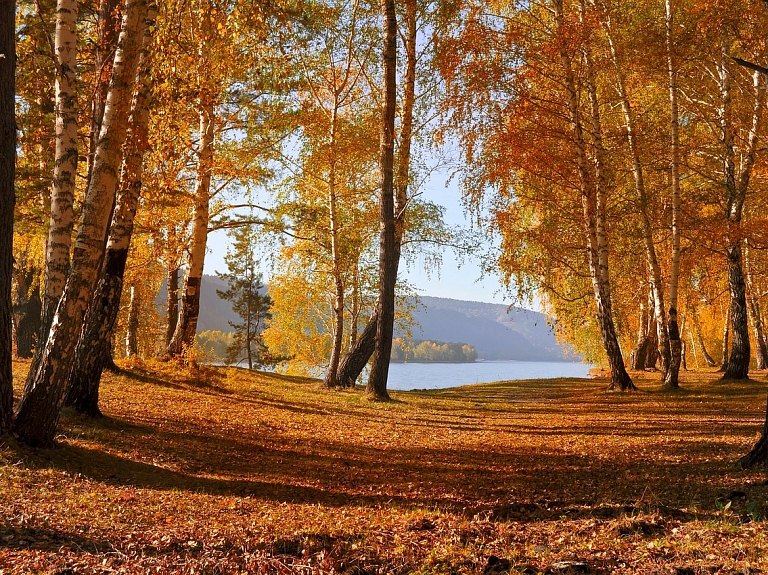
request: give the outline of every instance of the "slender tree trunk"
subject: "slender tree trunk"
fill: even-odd
[[[579,108],[579,102],[571,59],[566,42],[560,42],[560,59],[563,70],[565,87],[568,93],[568,110],[572,133],[572,137],[578,170],[590,269],[597,310],[597,317],[611,373],[611,381],[609,389],[634,390],[634,385],[626,371],[612,318],[608,262],[600,254],[607,254],[607,237],[605,225],[599,205],[605,205],[604,200],[597,198],[600,186],[592,187]],[[564,31],[563,0],[554,0],[557,35],[563,37]],[[592,114],[594,120],[595,112],[594,108]]]
[[[688,329],[688,333],[690,341],[690,348],[693,354],[695,363],[695,367],[698,369],[700,366],[698,355],[696,351],[696,347],[694,334],[690,327]]]
[[[658,336],[657,325],[654,314],[650,314],[649,318],[648,343],[645,369],[650,370],[656,370],[660,359],[659,352]]]
[[[691,322],[694,328],[695,340],[702,352],[702,355],[708,367],[716,367],[716,362],[707,351],[697,313],[696,309],[691,305],[689,308],[689,313]]]
[[[131,98],[147,6],[146,0],[127,0],[101,134],[97,147],[93,175],[83,203],[83,215],[75,247],[73,261],[66,289],[57,310],[52,328],[39,365],[24,391],[15,420],[15,430],[21,441],[34,446],[48,446],[52,445],[69,378],[82,323],[95,286],[104,252],[104,239],[114,201],[122,155],[122,147],[126,137]]]
[[[727,370],[728,364],[729,337],[731,324],[731,305],[726,310],[726,315],[723,327],[723,334],[722,357],[720,371],[724,372]]]
[[[15,116],[15,73],[16,67],[15,30],[16,0],[0,0],[0,72],[0,204],[1,208],[0,213],[0,435],[11,431],[13,399],[12,350],[12,299],[11,288],[13,272],[13,220],[15,201],[16,125]]]
[[[133,228],[133,224],[141,190],[142,166],[144,154],[147,148],[147,134],[149,118],[148,102],[151,89],[151,82],[148,72],[148,54],[157,7],[153,3],[147,11],[143,29],[142,51],[134,83],[136,87],[131,105],[126,152],[121,170],[120,185],[111,222],[102,272],[93,297],[77,348],[65,404],[90,417],[99,417],[101,413],[98,404],[100,380],[104,369],[117,370],[112,358],[114,329],[122,295],[123,280]]]
[[[758,370],[763,370],[768,369],[768,346],[766,343],[765,332],[764,332],[759,303],[755,298],[750,298],[749,305],[750,314],[752,319],[754,337],[756,344],[756,366]]]
[[[87,165],[86,187],[91,178],[96,147],[100,133],[103,119],[108,89],[112,72],[112,63],[119,33],[120,26],[118,8],[121,0],[100,0],[97,18],[96,31],[97,35],[94,62],[96,77],[95,85],[92,91],[89,142],[89,149]]]
[[[720,72],[721,109],[720,107],[721,141],[723,152],[724,189],[726,197],[726,218],[728,232],[726,250],[731,307],[732,338],[731,351],[723,379],[748,379],[750,352],[749,331],[745,284],[742,259],[742,236],[741,227],[743,208],[756,156],[765,98],[765,80],[762,73],[753,73],[754,104],[746,149],[742,152],[741,171],[737,178],[735,163],[735,137],[732,125],[731,84],[731,63],[728,38],[724,35],[722,45],[722,54]]]
[[[756,289],[754,283],[754,279],[748,255],[749,253],[745,245],[744,256],[744,265],[746,273],[747,293],[747,300],[749,316],[752,323],[756,349],[755,351],[756,361],[756,366],[758,370],[763,370],[768,368],[768,347],[763,326],[761,311],[759,301],[755,295]]]
[[[133,357],[138,356],[138,334],[140,306],[140,300],[135,286],[131,286],[130,291],[130,296],[129,311],[127,325],[125,347],[125,353],[126,357]]]
[[[332,272],[334,284],[333,321],[333,335],[331,355],[324,382],[327,387],[336,387],[338,383],[338,367],[341,356],[344,332],[344,322],[345,288],[342,276],[341,257],[339,246],[339,225],[337,209],[336,178],[336,149],[339,96],[338,91],[335,95],[334,107],[332,112],[330,138],[331,162],[329,171],[328,192],[329,228],[331,243]]]
[[[78,143],[77,138],[78,122],[76,106],[77,97],[76,90],[77,40],[76,24],[78,12],[77,0],[57,0],[55,46],[57,62],[55,109],[55,158],[52,185],[49,228],[46,246],[47,250],[44,273],[43,304],[41,330],[38,339],[39,343],[32,371],[38,365],[58,304],[63,292],[70,264],[70,253],[73,224],[73,206],[78,157]]]
[[[173,266],[169,266],[167,278],[167,324],[165,340],[166,346],[170,344],[178,322],[178,311],[179,271],[178,267]]]
[[[167,349],[167,355],[176,356],[194,345],[200,306],[200,292],[206,249],[208,230],[211,174],[213,159],[214,131],[214,105],[210,94],[203,90],[200,95],[199,119],[200,123],[200,142],[198,156],[198,170],[194,194],[195,202],[192,223],[191,239],[178,321],[173,337]]]
[[[413,120],[415,96],[417,56],[416,50],[417,36],[417,5],[415,0],[405,0],[407,32],[405,42],[406,70],[404,81],[404,90],[401,115],[401,126],[397,159],[397,169],[394,175],[395,249],[395,265],[399,266],[403,236],[405,235],[408,198],[408,190],[410,182],[411,145],[414,129]],[[355,382],[362,372],[375,349],[375,337],[378,327],[378,301],[375,306],[375,310],[359,337],[354,339],[349,350],[342,359],[339,366],[338,379],[340,385],[354,388]]]
[[[680,167],[679,132],[679,115],[677,97],[677,68],[674,56],[674,23],[672,7],[672,0],[665,0],[666,22],[666,45],[669,82],[670,124],[671,139],[670,146],[670,159],[672,194],[672,247],[670,276],[668,329],[670,352],[670,364],[665,376],[664,388],[679,388],[679,370],[681,365],[683,344],[681,335],[682,331],[677,324],[678,290],[680,267]]]
[[[634,348],[630,355],[630,369],[640,371],[645,369],[648,343],[648,311],[645,298],[640,298],[640,313],[636,343]]]
[[[396,259],[396,218],[394,202],[394,138],[396,103],[396,80],[397,32],[395,0],[380,0],[384,24],[383,35],[383,65],[382,112],[380,134],[380,217],[378,318],[374,353],[367,393],[378,400],[388,400],[387,383],[393,335],[395,304],[395,289],[398,263]]]
[[[613,37],[610,19],[605,10],[600,9],[601,24],[608,40],[611,55],[624,118],[624,126],[631,157],[637,203],[646,257],[651,274],[651,285],[654,295],[656,321],[662,373],[666,382],[671,358],[669,333],[667,327],[663,288],[663,277],[654,245],[653,230],[648,213],[650,203],[645,184],[644,172],[640,154],[640,145],[634,110],[631,104],[627,90],[623,64],[620,59]]]
[[[748,317],[746,299],[746,290],[742,267],[741,240],[728,247],[728,276],[731,295],[731,306],[730,310],[732,339],[731,344],[731,351],[723,379],[747,379],[751,354],[748,330]]]

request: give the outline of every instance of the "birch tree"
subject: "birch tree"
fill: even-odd
[[[388,400],[387,381],[393,335],[395,306],[395,288],[398,264],[396,246],[396,230],[394,196],[394,141],[395,135],[397,26],[394,0],[380,0],[383,19],[383,76],[380,137],[380,225],[379,260],[379,295],[376,308],[377,318],[376,340],[370,377],[366,390],[368,394],[379,400]]]
[[[672,0],[665,0],[665,38],[669,84],[670,138],[670,161],[672,220],[671,224],[672,246],[669,288],[669,304],[667,334],[669,338],[670,356],[670,363],[665,375],[664,385],[668,388],[677,388],[682,354],[682,330],[678,325],[678,293],[680,270],[680,211],[681,207],[680,190],[680,151],[677,64],[675,57],[674,18]]]
[[[66,404],[89,416],[96,417],[102,415],[98,406],[98,394],[101,374],[111,358],[111,340],[123,290],[123,282],[136,213],[142,188],[142,172],[144,156],[148,143],[149,101],[152,81],[149,77],[149,50],[155,22],[156,8],[153,4],[148,10],[146,20],[143,24],[142,50],[134,84],[135,92],[131,105],[126,150],[121,171],[114,212],[112,216],[102,272],[95,290],[77,348],[66,400]]]
[[[51,193],[50,217],[46,249],[42,319],[36,361],[39,361],[43,346],[42,342],[47,338],[58,303],[63,293],[70,263],[71,240],[74,221],[73,207],[78,160],[78,122],[76,104],[77,33],[76,28],[78,9],[77,0],[58,0],[56,10],[55,52],[56,60],[55,103],[55,157]]]
[[[147,0],[127,0],[107,100],[100,138],[97,146],[93,173],[83,204],[83,213],[76,240],[73,260],[66,289],[54,317],[50,334],[42,350],[41,361],[29,378],[17,411],[14,428],[21,441],[33,446],[51,446],[54,437],[84,316],[94,289],[104,251],[104,241],[115,196],[122,156],[122,145],[126,136],[132,89],[143,35],[143,27],[147,10]]]

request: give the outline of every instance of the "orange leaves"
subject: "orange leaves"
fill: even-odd
[[[671,397],[657,392],[620,396],[604,394],[602,381],[534,381],[484,385],[434,392],[397,394],[397,404],[366,403],[354,392],[326,393],[316,381],[211,367],[197,380],[163,365],[163,369],[109,375],[102,389],[106,419],[93,423],[65,416],[57,449],[33,454],[8,441],[0,452],[0,565],[14,573],[57,570],[197,573],[215,568],[221,573],[295,572],[336,573],[354,569],[383,573],[481,570],[491,554],[542,571],[555,562],[583,559],[597,572],[650,573],[663,561],[682,567],[719,564],[723,573],[768,568],[767,530],[759,506],[767,491],[757,474],[736,473],[731,464],[749,445],[762,420],[763,393],[747,383],[735,391],[712,384],[709,378],[686,374],[688,395]],[[656,382],[638,381],[641,388],[656,387]]]

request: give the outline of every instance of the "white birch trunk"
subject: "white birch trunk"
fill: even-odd
[[[342,277],[341,260],[339,245],[339,230],[336,182],[336,153],[338,113],[339,105],[339,92],[334,92],[334,107],[331,113],[330,146],[330,162],[328,186],[329,231],[330,237],[332,274],[334,285],[333,320],[333,335],[331,355],[324,382],[327,387],[336,387],[338,367],[341,354],[344,330],[344,310],[345,288]]]
[[[611,372],[611,380],[610,389],[630,390],[635,388],[625,368],[612,317],[610,298],[610,285],[604,281],[609,275],[607,260],[604,267],[600,265],[600,253],[604,248],[607,258],[607,244],[601,247],[598,232],[598,226],[604,227],[598,206],[596,188],[592,186],[588,158],[579,109],[579,103],[571,56],[568,52],[566,42],[560,42],[560,58],[568,100],[568,110],[578,174],[587,242],[588,257],[594,294],[597,307],[597,317]],[[561,38],[564,33],[565,19],[562,0],[554,0],[556,32]],[[606,237],[602,236],[603,240],[607,241]]]
[[[668,330],[670,342],[670,365],[665,378],[665,388],[679,388],[679,371],[682,359],[682,330],[677,326],[678,289],[680,270],[680,208],[681,204],[680,191],[680,164],[678,94],[676,63],[674,59],[673,15],[672,0],[665,0],[667,62],[669,83],[670,121],[670,131],[671,135],[670,150],[671,185],[672,189],[672,222],[671,226],[672,238],[669,297],[669,307]]]
[[[665,378],[670,365],[670,353],[669,334],[666,321],[666,312],[664,304],[663,278],[654,245],[653,232],[648,213],[649,197],[646,189],[635,115],[629,99],[623,67],[614,39],[610,18],[602,7],[598,7],[598,13],[609,47],[624,118],[626,134],[632,162],[632,170],[637,198],[637,204],[646,256],[651,275],[651,285],[654,293],[655,305],[655,314],[662,371]]]
[[[51,196],[49,227],[46,248],[42,321],[37,354],[38,360],[48,334],[56,308],[63,292],[70,264],[73,223],[73,207],[78,159],[78,143],[77,138],[78,122],[76,104],[77,99],[76,90],[77,39],[76,26],[78,11],[77,0],[58,0],[56,11],[55,49],[57,70],[55,86],[55,157]]]
[[[132,103],[127,141],[114,212],[112,216],[102,274],[93,297],[77,350],[65,404],[73,407],[81,413],[94,417],[101,415],[98,402],[100,380],[103,369],[111,364],[113,329],[118,314],[123,285],[123,279],[141,187],[143,157],[147,147],[147,135],[149,116],[148,102],[151,88],[151,82],[148,71],[148,55],[157,8],[153,4],[149,9],[144,28],[143,48],[135,83],[135,92]]]
[[[85,312],[90,302],[104,252],[104,241],[115,196],[122,157],[122,147],[126,136],[131,98],[147,10],[147,0],[127,0],[101,132],[95,158],[93,174],[83,205],[83,213],[75,247],[71,271],[38,367],[25,388],[16,416],[15,429],[21,441],[36,446],[50,446],[53,441]]]
[[[214,106],[210,95],[206,90],[200,93],[199,121],[200,125],[200,139],[198,153],[198,169],[194,193],[194,207],[190,242],[187,263],[187,271],[184,279],[177,326],[166,353],[171,356],[177,356],[194,345],[200,306],[200,291],[205,259],[210,215],[209,211],[211,175],[214,149]]]

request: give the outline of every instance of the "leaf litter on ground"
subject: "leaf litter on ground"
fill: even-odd
[[[768,570],[768,535],[766,520],[768,487],[762,470],[740,471],[734,464],[754,442],[764,419],[765,380],[719,383],[716,373],[686,373],[679,393],[661,392],[658,377],[635,373],[642,391],[629,394],[606,393],[601,379],[517,381],[425,392],[393,392],[393,403],[368,402],[361,391],[328,391],[315,380],[225,368],[203,367],[191,373],[170,363],[135,364],[119,375],[105,374],[100,397],[105,418],[91,421],[65,410],[54,450],[27,449],[7,437],[0,448],[0,574],[205,573],[426,573],[760,573]],[[19,387],[29,363],[15,365]]]

